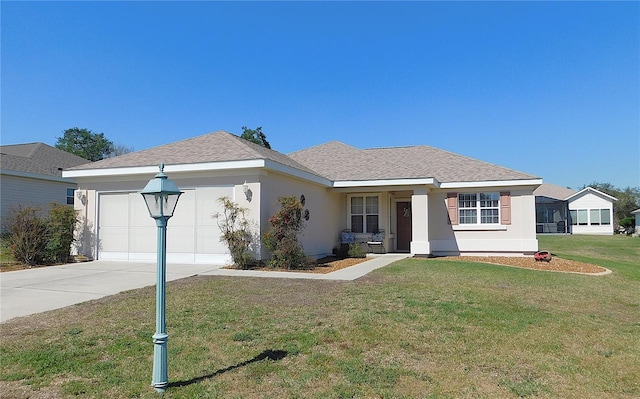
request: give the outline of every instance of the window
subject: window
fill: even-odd
[[[458,206],[459,216],[458,220],[460,224],[500,224],[499,212],[500,208],[500,197],[499,193],[474,193],[472,194],[458,194]]]
[[[610,225],[610,214],[609,209],[590,209],[590,225]]]
[[[67,188],[66,191],[66,201],[67,205],[73,205],[74,203],[74,195],[75,189],[71,188]]]
[[[378,196],[354,196],[350,198],[350,211],[351,231],[355,233],[373,233],[378,232],[379,226],[379,200]]]
[[[577,210],[570,210],[570,217],[572,225],[611,225],[610,214],[610,209],[579,209]]]
[[[608,209],[601,209],[601,224],[604,225],[609,225],[611,224],[610,217],[610,210]]]

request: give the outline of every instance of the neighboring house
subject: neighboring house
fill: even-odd
[[[26,144],[6,145],[0,146],[0,193],[1,215],[3,221],[8,217],[11,211],[19,206],[31,206],[47,208],[50,203],[66,204],[73,205],[76,184],[71,178],[62,178],[62,169],[88,163],[88,160],[39,142]]]
[[[536,206],[536,231],[541,234],[548,233],[561,233],[605,235],[610,235],[614,234],[613,217],[613,204],[617,199],[607,194],[590,187],[577,191],[547,183],[543,183],[534,191]]]
[[[535,205],[533,190],[541,184],[541,178],[427,146],[368,149],[363,150],[335,141],[286,155],[262,147],[225,132],[217,132],[64,170],[63,176],[77,181],[79,195],[87,200],[76,203],[76,207],[85,217],[86,224],[78,252],[93,258],[128,260],[155,260],[156,250],[155,225],[139,192],[156,173],[160,162],[165,164],[165,173],[183,190],[174,215],[168,222],[167,257],[168,261],[227,263],[230,259],[227,249],[220,241],[220,231],[212,215],[221,210],[216,199],[226,195],[246,209],[256,231],[262,234],[269,229],[268,219],[279,210],[278,197],[285,196],[303,197],[308,219],[301,241],[308,255],[318,257],[329,254],[341,244],[341,232],[349,229],[357,242],[371,241],[373,235],[382,242],[386,251],[408,252],[414,255],[505,254],[529,254],[538,250],[535,227]],[[265,249],[259,249],[258,257],[269,257]]]
[[[638,209],[631,212],[631,214],[635,216],[635,226],[634,233],[636,234],[640,234],[640,209]]]
[[[536,209],[536,230],[538,234],[551,233],[569,233],[571,230],[571,225],[569,219],[569,210],[567,198],[576,193],[577,191],[548,183],[544,183],[534,190]]]

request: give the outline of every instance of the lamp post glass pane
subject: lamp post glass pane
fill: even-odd
[[[155,193],[144,193],[143,195],[151,217],[164,217],[162,216],[171,217],[174,211],[177,204],[178,199],[181,193],[177,194]]]

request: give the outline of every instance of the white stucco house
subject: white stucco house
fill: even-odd
[[[79,199],[75,205],[85,223],[77,251],[94,259],[129,260],[155,260],[156,252],[155,223],[150,217],[139,192],[156,173],[160,162],[165,164],[164,171],[183,192],[174,215],[168,222],[167,243],[167,261],[221,263],[231,261],[226,249],[219,239],[220,231],[212,215],[219,210],[218,197],[227,196],[249,211],[248,216],[261,234],[269,229],[268,219],[279,209],[278,198],[282,196],[304,197],[308,218],[301,242],[309,256],[322,257],[341,244],[341,233],[348,229],[359,243],[371,240],[372,234],[384,232],[381,238],[386,252],[408,252],[414,255],[529,254],[538,250],[535,226],[535,204],[533,190],[541,184],[541,179],[535,176],[427,146],[361,149],[334,141],[286,155],[257,145],[226,132],[221,131],[68,169],[62,175],[77,182]],[[269,257],[262,248],[259,258]]]
[[[566,188],[547,183],[544,183],[534,190],[536,206],[536,228],[538,233],[562,233],[581,234],[614,235],[613,216],[613,208],[616,198],[591,187],[587,187],[579,191]]]
[[[73,205],[76,182],[69,178],[62,177],[62,169],[88,163],[86,159],[39,142],[31,143],[0,146],[0,203],[2,220],[9,216],[11,210],[20,206],[38,207],[45,209],[52,203]]]

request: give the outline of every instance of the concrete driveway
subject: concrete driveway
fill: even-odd
[[[156,263],[94,261],[89,262],[0,273],[0,322],[14,318],[60,308],[90,300],[97,299],[124,291],[154,285],[156,281]],[[386,254],[373,257],[368,261],[348,268],[325,274],[224,269],[218,265],[194,264],[167,264],[167,281],[198,275],[238,276],[253,277],[288,278],[331,280],[353,280],[365,275],[371,271],[408,256],[408,254]]]

